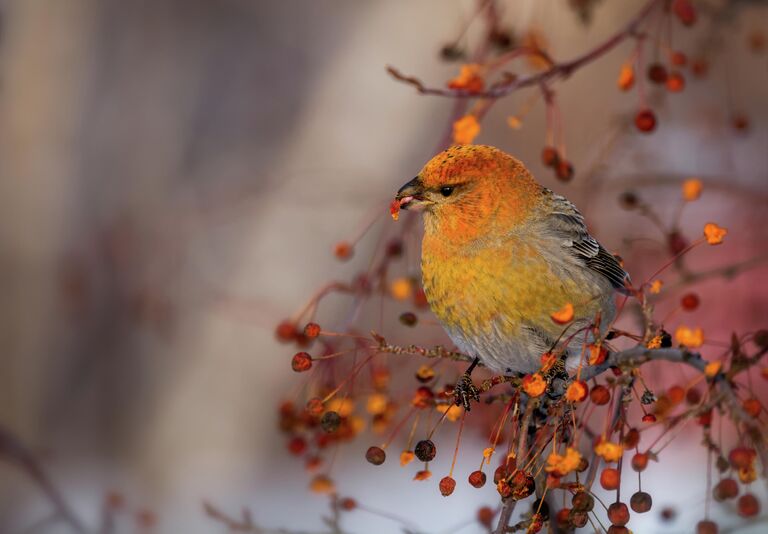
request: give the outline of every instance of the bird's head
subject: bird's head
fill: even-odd
[[[427,232],[440,233],[454,240],[474,239],[481,233],[487,235],[495,231],[506,232],[529,217],[540,195],[541,189],[521,162],[497,148],[479,145],[456,145],[432,158],[415,178],[401,187],[396,196],[401,209],[419,209],[425,211],[425,227]]]

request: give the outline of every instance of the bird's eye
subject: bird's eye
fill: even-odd
[[[454,186],[444,186],[440,188],[440,192],[442,196],[447,197],[448,197],[452,194],[454,190]]]

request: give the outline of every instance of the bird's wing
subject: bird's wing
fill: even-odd
[[[618,260],[601,246],[589,233],[585,224],[584,217],[572,203],[564,197],[545,188],[544,193],[550,200],[550,213],[546,220],[548,228],[561,242],[564,247],[577,259],[589,268],[605,277],[619,291],[626,294],[628,285],[630,281],[628,273],[621,266]]]

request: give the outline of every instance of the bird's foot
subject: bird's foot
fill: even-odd
[[[469,372],[466,372],[457,382],[454,388],[454,404],[461,406],[468,412],[471,411],[471,400],[478,402],[480,401],[479,395],[480,391],[473,383]]]

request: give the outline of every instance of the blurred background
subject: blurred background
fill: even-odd
[[[291,459],[276,425],[276,407],[297,385],[289,363],[292,351],[276,343],[273,328],[329,279],[347,279],[366,267],[378,235],[390,224],[386,202],[431,157],[451,118],[451,100],[424,96],[386,76],[389,63],[437,87],[456,75],[459,65],[441,60],[438,51],[461,31],[477,7],[470,0],[279,0],[4,0],[0,6],[0,455],[12,460],[0,462],[0,532],[71,532],[62,522],[49,522],[52,503],[17,460],[21,445],[43,466],[81,523],[96,531],[105,498],[123,500],[115,531],[223,532],[201,509],[205,499],[236,515],[247,505],[262,526],[320,531],[328,500],[309,492],[303,465]],[[660,265],[659,238],[652,225],[620,207],[617,197],[631,187],[669,220],[678,207],[680,181],[693,175],[705,182],[702,200],[687,207],[680,228],[694,239],[709,219],[730,228],[729,240],[719,249],[698,249],[690,259],[698,271],[750,260],[747,271],[732,280],[712,276],[697,286],[703,305],[695,320],[713,341],[766,326],[768,315],[768,56],[765,51],[768,5],[763,1],[707,0],[700,25],[673,33],[675,46],[690,55],[707,54],[709,74],[675,95],[650,94],[660,125],[652,136],[639,135],[632,125],[637,99],[616,89],[615,77],[633,49],[626,43],[556,86],[568,156],[577,170],[573,182],[562,184],[539,161],[545,135],[544,109],[540,101],[514,130],[506,122],[530,99],[530,91],[513,94],[494,105],[476,142],[497,145],[523,160],[543,184],[569,197],[582,209],[600,242],[622,255],[632,276],[642,281]],[[341,449],[334,468],[338,488],[377,509],[394,511],[426,532],[481,532],[473,516],[479,505],[495,502],[495,490],[459,487],[451,501],[441,498],[433,485],[415,484],[394,463],[376,471],[363,461],[360,444]],[[579,2],[563,0],[509,0],[501,2],[503,23],[516,36],[536,28],[554,59],[568,59],[598,44],[628,20],[644,4],[638,0]],[[696,435],[669,448],[665,468],[649,469],[644,481],[660,505],[678,503],[676,520],[661,522],[657,513],[639,519],[635,532],[690,532],[703,511],[704,453]],[[397,523],[358,511],[344,520],[350,532],[399,532]],[[350,238],[378,213],[382,217],[346,264],[333,257],[333,243]],[[347,309],[342,301],[322,308],[326,318]],[[739,527],[731,532],[763,532],[764,526]],[[575,5],[593,8],[587,23]],[[474,24],[465,39],[472,44]]]

